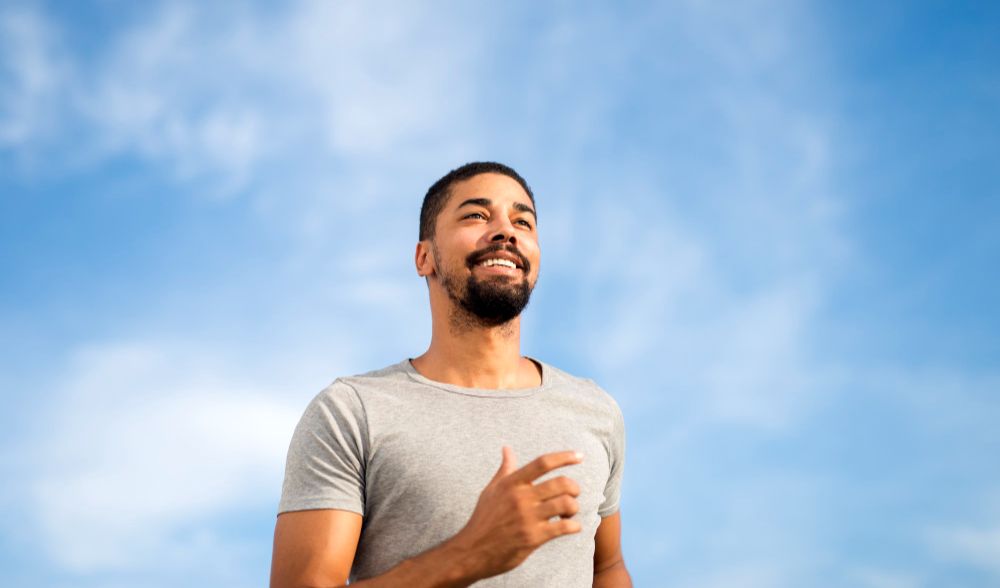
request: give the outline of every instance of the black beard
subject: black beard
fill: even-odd
[[[462,293],[458,287],[457,279],[441,274],[442,285],[452,300],[465,311],[474,324],[485,327],[495,327],[505,324],[517,317],[528,304],[532,288],[526,277],[519,283],[505,277],[496,277],[484,280],[477,279],[474,275],[469,275]],[[506,250],[520,257],[524,276],[530,271],[530,264],[526,258],[517,251],[500,245],[496,245],[469,255],[468,262],[469,267],[474,267],[476,261],[495,251]]]
[[[470,276],[466,282],[465,296],[457,301],[463,308],[476,318],[484,326],[495,327],[506,323],[519,316],[530,300],[531,288],[526,279],[518,283],[511,283],[503,279],[477,280],[474,276]]]

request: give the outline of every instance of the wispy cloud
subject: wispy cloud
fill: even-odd
[[[861,568],[854,571],[850,580],[860,586],[866,588],[919,588],[925,585],[923,581],[915,574],[903,571],[897,571],[874,568]]]
[[[60,108],[60,95],[66,91],[67,65],[64,60],[63,48],[59,46],[55,32],[46,19],[33,10],[18,5],[0,11],[0,121],[0,148],[17,148],[57,131],[57,127],[51,115]]]
[[[464,144],[457,129],[443,144],[438,130],[464,121],[467,131],[471,85],[455,83],[476,57],[483,42],[459,27],[448,30],[448,37],[433,33],[449,27],[438,14],[394,3],[355,5],[348,3],[302,2],[280,12],[240,10],[233,14],[195,3],[169,2],[112,35],[95,56],[72,58],[68,50],[51,42],[58,28],[38,12],[24,11],[5,14],[7,68],[14,79],[13,89],[3,96],[3,139],[8,146],[27,151],[41,147],[40,124],[83,128],[83,137],[72,139],[76,160],[97,161],[116,156],[138,157],[170,171],[177,181],[209,181],[215,188],[208,193],[230,194],[287,170],[276,169],[293,150],[303,159],[292,166],[299,172],[310,168],[310,180],[329,175],[322,166],[421,145],[454,150]],[[302,153],[299,148],[319,145],[321,152]]]
[[[822,37],[802,38],[803,32],[816,29],[810,15],[778,3],[764,3],[774,10],[751,10],[739,17],[700,3],[684,3],[649,18],[632,39],[662,28],[692,44],[677,46],[657,60],[638,52],[632,58],[653,61],[647,66],[686,82],[677,92],[699,96],[697,103],[660,88],[664,119],[649,121],[712,155],[693,159],[685,144],[657,151],[655,161],[637,152],[635,161],[581,188],[597,203],[581,208],[567,195],[554,216],[573,219],[565,241],[595,248],[582,274],[565,275],[581,284],[577,320],[583,330],[603,333],[597,340],[580,335],[589,362],[599,368],[608,380],[624,384],[623,398],[647,409],[678,396],[688,399],[670,408],[678,427],[720,422],[776,431],[798,422],[822,397],[821,381],[836,367],[825,363],[814,334],[821,321],[827,292],[838,280],[837,269],[851,250],[841,215],[844,204],[833,175],[833,155],[841,139],[832,130],[842,124],[829,105],[830,96],[820,89],[803,94],[803,81],[825,66]],[[640,385],[630,386],[637,366],[657,365],[670,375],[668,388],[652,395]],[[575,269],[579,246],[559,255],[554,265]],[[607,127],[598,136],[613,136],[616,130]],[[605,102],[623,99],[613,94]]]
[[[190,534],[209,531],[205,521],[276,501],[287,440],[301,410],[301,396],[287,400],[248,375],[239,373],[203,348],[161,346],[145,342],[93,346],[78,352],[44,410],[37,438],[24,448],[42,468],[24,473],[31,480],[27,486],[41,543],[51,560],[64,569],[80,572],[157,568],[191,562],[164,562],[165,554],[184,554]]]
[[[943,364],[916,368],[904,360],[852,356],[830,346],[831,300],[865,252],[858,241],[851,196],[842,192],[842,158],[855,151],[825,18],[804,4],[771,0],[724,6],[691,0],[644,6],[506,4],[477,11],[455,2],[423,6],[381,1],[364,3],[304,2],[268,7],[165,2],[114,21],[84,52],[73,46],[72,24],[30,4],[0,10],[0,148],[15,174],[76,174],[94,194],[116,181],[120,165],[144,177],[158,194],[133,194],[188,222],[172,205],[198,203],[198,229],[165,233],[153,249],[167,257],[198,237],[169,280],[149,253],[121,264],[123,295],[133,295],[153,275],[144,306],[124,314],[113,299],[101,308],[64,307],[99,322],[105,337],[60,343],[71,359],[42,358],[53,370],[37,378],[40,399],[25,418],[37,433],[4,455],[24,484],[5,488],[30,506],[21,514],[46,561],[75,579],[131,571],[146,579],[165,569],[261,560],[220,535],[218,520],[253,510],[271,516],[289,431],[311,393],[329,378],[387,363],[426,342],[425,291],[410,267],[420,193],[449,165],[484,157],[507,160],[523,170],[538,192],[543,247],[542,282],[526,318],[526,351],[594,377],[621,401],[629,426],[625,542],[640,576],[691,586],[801,586],[835,568],[843,585],[896,588],[924,585],[921,566],[857,556],[834,537],[865,525],[846,504],[877,505],[908,495],[931,469],[962,474],[942,497],[920,494],[923,506],[968,492],[996,476],[980,463],[995,447],[997,373]],[[961,522],[940,523],[926,544],[895,529],[885,534],[902,556],[932,552],[949,565],[996,574],[996,521],[971,504]],[[260,250],[230,244],[233,234],[259,236]],[[921,522],[955,520],[940,505]],[[85,239],[99,240],[106,225],[97,222]],[[863,457],[880,450],[889,458],[869,465]],[[225,262],[200,265],[202,253]]]
[[[1000,579],[1000,524],[981,523],[974,525],[963,525],[934,528],[929,533],[929,544],[936,556],[946,561],[970,566],[988,573],[994,579]]]

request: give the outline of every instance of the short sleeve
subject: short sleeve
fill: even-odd
[[[356,391],[346,383],[338,380],[315,397],[306,409],[293,434],[287,456],[284,481],[278,512],[318,509],[341,509],[364,515],[365,477],[366,456],[368,449],[368,433],[364,408]]]
[[[604,492],[604,500],[597,511],[602,518],[613,514],[619,510],[625,454],[625,432],[623,416],[618,404],[612,401],[612,425],[607,444],[610,467],[610,471]]]

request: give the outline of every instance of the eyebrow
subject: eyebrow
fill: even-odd
[[[492,201],[487,198],[471,198],[462,202],[457,208],[461,208],[468,205],[479,206],[487,208],[492,205]],[[516,202],[513,206],[518,211],[532,214],[537,220],[537,215],[532,207],[520,202]]]

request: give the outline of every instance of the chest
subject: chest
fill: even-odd
[[[382,417],[370,414],[371,449],[366,469],[366,524],[423,525],[446,537],[458,531],[472,513],[480,493],[500,466],[502,445],[513,447],[519,468],[543,453],[576,449],[584,454],[583,463],[554,470],[536,481],[542,481],[562,474],[574,479],[581,487],[579,520],[585,529],[599,524],[597,513],[610,472],[607,441],[610,426],[608,417],[586,405],[563,402],[556,404],[520,399],[443,398],[414,405],[394,407],[393,414]]]

